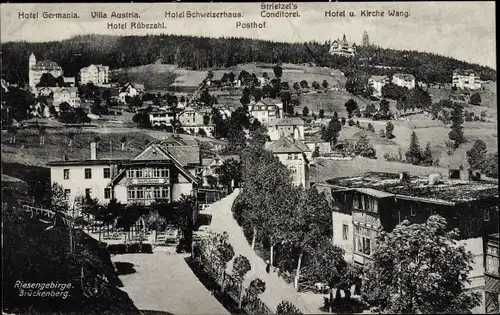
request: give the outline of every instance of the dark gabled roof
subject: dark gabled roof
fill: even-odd
[[[415,80],[415,77],[411,74],[398,73],[394,74],[394,78],[395,77],[402,79],[406,81],[410,81]]]
[[[304,144],[299,141],[298,140],[294,142],[287,138],[283,136],[281,138],[275,141],[266,143],[266,149],[269,150],[274,153],[299,153],[310,152],[310,149]]]
[[[170,146],[164,145],[163,146],[161,142],[158,146],[163,150],[167,152],[175,158],[182,166],[195,165],[200,165],[201,163],[200,147],[197,145],[174,145]]]
[[[298,117],[284,117],[286,118],[277,119],[273,121],[268,124],[270,126],[302,126],[304,125],[304,121],[302,118]]]
[[[399,178],[399,174],[394,173],[372,172],[368,172],[357,176],[337,178],[325,181],[329,184],[358,190],[370,188],[384,193],[393,194],[396,198],[407,199],[417,199],[434,203],[439,203],[451,205],[458,203],[465,203],[477,200],[482,200],[492,198],[498,198],[498,187],[497,183],[456,180],[442,179],[442,183],[437,183],[433,185],[429,185],[429,178],[423,177],[410,176],[406,182],[401,182]]]
[[[127,159],[97,159],[95,160],[69,160],[51,161],[46,163],[46,165],[50,166],[81,165],[115,165],[130,161]]]

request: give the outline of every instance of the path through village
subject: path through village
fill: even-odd
[[[291,302],[305,314],[320,313],[318,308],[322,306],[323,296],[309,293],[297,293],[291,284],[289,284],[275,273],[266,273],[266,263],[255,252],[247,241],[242,230],[233,217],[231,210],[233,202],[240,192],[237,188],[232,194],[221,200],[211,205],[205,212],[212,215],[212,220],[210,226],[210,230],[217,233],[228,232],[229,240],[233,247],[236,255],[242,255],[249,259],[252,266],[251,271],[245,276],[245,281],[248,282],[255,278],[259,278],[266,283],[266,290],[261,296],[262,302],[275,312],[278,305],[283,300]]]

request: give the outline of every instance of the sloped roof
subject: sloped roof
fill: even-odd
[[[295,126],[297,125],[302,126],[304,125],[304,121],[302,118],[298,117],[284,117],[286,118],[277,119],[273,121],[272,121],[267,125],[272,126]]]
[[[285,137],[281,137],[281,138],[275,141],[266,143],[266,148],[274,153],[299,153],[310,152],[310,149],[304,144],[299,141],[298,140],[294,142],[289,139]]]
[[[192,164],[200,165],[201,163],[200,147],[198,145],[194,146],[192,145],[170,146],[164,145],[163,146],[161,142],[159,145],[162,149],[170,154],[183,166],[194,165]]]
[[[169,135],[168,137],[161,141],[162,144],[167,145],[188,145],[194,146],[198,145],[198,143],[196,139],[183,138],[183,137],[173,135]]]
[[[49,60],[47,60],[37,61],[33,68],[43,68],[58,69],[62,69],[56,62]]]
[[[383,75],[384,76],[373,75],[369,78],[372,80],[378,82],[383,82],[389,79],[387,76]]]
[[[411,81],[415,80],[415,77],[411,74],[398,73],[394,74],[394,77],[396,77],[403,80],[407,81]]]

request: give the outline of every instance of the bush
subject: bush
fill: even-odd
[[[351,126],[355,125],[354,121],[351,119],[350,118],[347,122],[348,125]]]
[[[287,301],[282,301],[277,307],[276,314],[279,315],[298,315],[303,314],[303,313],[291,303]]]
[[[385,131],[382,129],[380,129],[379,134],[379,136],[383,138],[386,137]]]

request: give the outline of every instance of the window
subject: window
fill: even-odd
[[[144,199],[144,187],[137,187],[136,192],[136,198],[139,199]]]
[[[128,199],[136,199],[135,187],[129,187],[128,190],[128,195],[127,193]]]
[[[354,236],[355,248],[355,252],[364,254],[365,255],[371,255],[372,253],[372,242],[370,233],[371,234],[372,234],[370,230],[366,228],[358,226],[355,226]]]
[[[168,178],[169,176],[169,169],[161,169],[161,177],[164,178]]]
[[[154,186],[153,193],[153,198],[155,199],[159,199],[161,195],[161,188],[157,186],[155,188]]]
[[[288,160],[292,160],[292,154],[288,154],[287,157]]]
[[[137,178],[141,178],[143,177],[143,173],[142,169],[139,169],[135,170],[135,173]]]
[[[485,271],[488,273],[493,274],[498,276],[499,274],[499,249],[490,245],[487,248],[486,262]]]
[[[294,154],[294,159],[297,160],[298,158],[298,154]]]
[[[110,178],[111,176],[111,172],[110,168],[104,168],[103,171],[104,178]]]
[[[144,177],[147,178],[151,178],[152,176],[152,170],[150,169],[145,169],[144,172]]]
[[[68,200],[71,193],[71,190],[69,189],[65,189],[64,192],[64,199],[67,200]]]
[[[133,178],[135,174],[135,170],[127,170],[127,177],[129,178]]]
[[[86,168],[84,171],[85,173],[85,179],[91,179],[92,177],[92,173],[90,168]]]
[[[170,199],[170,188],[168,186],[164,186],[163,188],[162,186],[162,193],[161,198],[166,199]]]
[[[348,238],[348,226],[347,224],[343,224],[343,240],[347,240]]]
[[[104,191],[104,198],[107,199],[111,199],[111,188],[105,188]]]
[[[86,188],[85,190],[85,194],[86,198],[91,198],[91,194],[92,192],[91,188]]]
[[[64,169],[63,172],[64,179],[66,180],[70,179],[70,170],[68,169]]]

